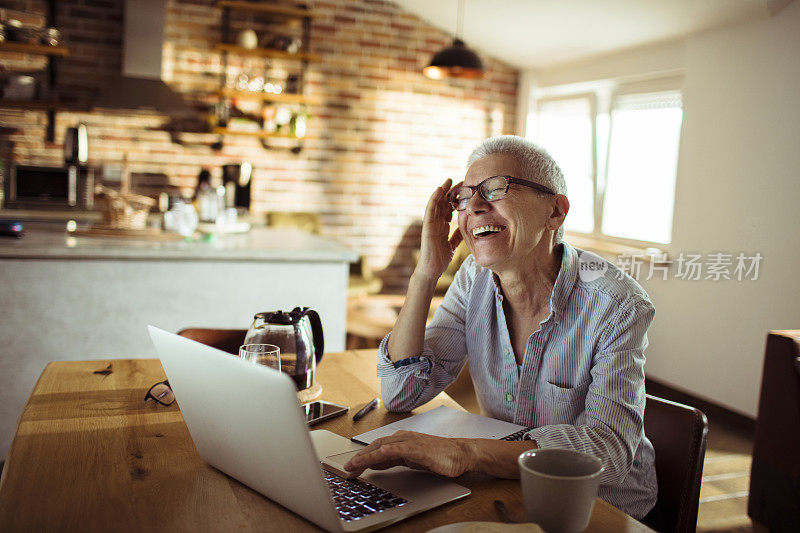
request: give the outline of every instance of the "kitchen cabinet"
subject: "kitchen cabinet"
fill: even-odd
[[[282,138],[293,141],[292,150],[296,153],[302,149],[308,105],[315,102],[305,95],[305,82],[309,64],[320,60],[319,56],[309,52],[313,13],[307,9],[296,7],[287,7],[235,0],[221,0],[216,5],[222,9],[221,42],[215,46],[220,55],[222,65],[213,132],[220,135],[220,143],[225,135],[240,135],[257,137],[267,149],[267,139]],[[269,31],[259,36],[241,20],[242,14],[250,14],[266,20]],[[232,65],[234,59],[238,62],[254,61],[257,65],[249,70],[242,68],[237,71]],[[284,77],[274,78],[274,72],[283,73]]]

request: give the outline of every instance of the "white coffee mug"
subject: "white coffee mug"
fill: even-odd
[[[547,448],[527,451],[521,454],[518,459],[523,497],[527,521],[536,523],[546,531],[556,533],[569,533],[583,531],[589,524],[594,501],[597,493],[603,468],[601,460],[591,455],[569,449]]]

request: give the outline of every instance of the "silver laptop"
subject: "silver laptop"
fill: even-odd
[[[149,331],[198,453],[211,465],[328,531],[353,531],[374,530],[470,494],[469,489],[430,473],[399,467],[383,471],[366,470],[356,481],[343,478],[343,464],[363,446],[326,430],[308,431],[292,380],[283,373],[244,361],[227,353],[151,326]]]

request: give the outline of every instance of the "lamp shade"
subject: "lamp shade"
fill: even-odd
[[[483,77],[483,65],[480,59],[475,52],[466,47],[465,43],[459,39],[455,39],[451,46],[445,48],[434,55],[429,66],[423,68],[423,74],[427,77],[433,79],[441,79],[449,77],[475,79]]]

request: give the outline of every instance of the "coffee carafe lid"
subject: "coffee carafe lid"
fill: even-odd
[[[260,318],[264,320],[265,323],[274,324],[280,324],[287,325],[293,323],[293,317],[288,313],[283,312],[282,309],[274,312],[263,312],[256,314],[256,318]]]

